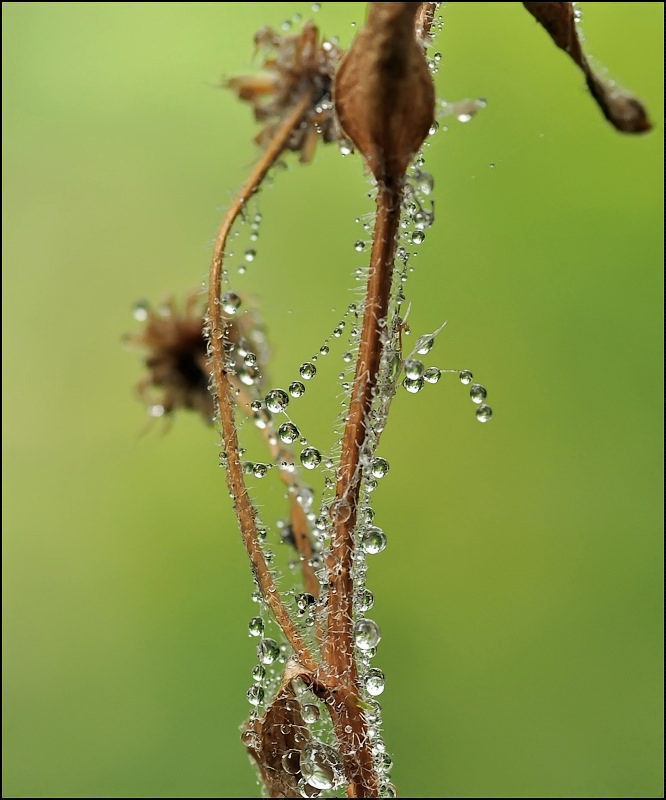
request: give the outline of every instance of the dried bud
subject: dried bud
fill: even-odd
[[[310,162],[319,136],[326,142],[337,141],[340,137],[340,129],[332,107],[332,88],[333,76],[342,54],[337,45],[325,40],[320,43],[318,28],[311,22],[306,22],[300,34],[283,36],[269,28],[263,28],[255,36],[256,48],[264,53],[263,74],[252,76],[237,76],[226,81],[225,85],[235,91],[240,99],[251,103],[256,120],[267,123],[255,139],[260,146],[267,146],[279,125],[304,94],[309,93],[313,99],[300,124],[292,133],[286,149],[300,152],[302,162]]]
[[[625,133],[641,133],[650,130],[652,126],[647,116],[646,110],[638,100],[630,95],[621,91],[611,83],[604,80],[592,70],[583,52],[576,28],[576,20],[573,4],[569,2],[524,2],[524,6],[544,27],[558,47],[564,50],[581,69],[585,75],[588,88],[607,120],[618,130]]]
[[[339,67],[334,86],[335,107],[342,129],[365,158],[378,181],[401,180],[413,156],[425,139],[434,119],[435,92],[421,43],[416,39],[415,20],[421,3],[376,2],[371,4],[368,19]]]

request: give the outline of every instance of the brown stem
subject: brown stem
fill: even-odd
[[[209,302],[211,362],[214,386],[218,401],[224,446],[227,460],[227,481],[244,542],[249,555],[252,569],[262,595],[267,602],[278,624],[306,669],[313,670],[317,665],[307,645],[291,618],[281,598],[265,559],[258,537],[255,512],[246,487],[240,458],[237,432],[234,417],[234,402],[232,398],[232,387],[227,373],[224,347],[226,324],[223,318],[219,294],[225,246],[231,227],[249,199],[256,191],[267,172],[283,151],[293,130],[300,122],[312,100],[312,92],[306,92],[281,124],[270,144],[227,212],[217,235],[209,275]]]

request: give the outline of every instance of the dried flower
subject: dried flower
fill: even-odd
[[[332,81],[343,52],[333,41],[324,40],[318,44],[319,30],[312,22],[306,22],[300,34],[282,36],[269,27],[262,28],[255,36],[255,47],[265,55],[262,65],[264,72],[253,76],[237,76],[226,81],[224,85],[236,91],[239,98],[250,103],[257,121],[268,122],[254,140],[261,146],[267,146],[280,123],[305,93],[311,92],[312,101],[299,126],[292,133],[285,149],[300,152],[300,162],[310,162],[319,134],[325,142],[338,141],[342,136],[332,105]]]
[[[159,309],[155,310],[143,301],[135,306],[135,319],[146,323],[141,331],[126,337],[126,342],[147,350],[144,363],[149,373],[136,384],[137,395],[147,406],[150,417],[169,417],[179,408],[189,409],[199,412],[208,425],[213,422],[215,411],[214,397],[210,390],[210,371],[205,317],[200,297],[195,292],[186,298],[181,313],[172,297],[168,297]],[[236,319],[230,315],[224,317],[226,328],[227,368],[236,391],[245,395],[247,406],[254,399],[261,396],[263,377],[261,370],[268,357],[263,330],[254,312],[247,311]],[[234,295],[240,305],[240,298]]]

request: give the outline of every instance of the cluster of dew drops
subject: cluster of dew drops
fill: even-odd
[[[313,527],[315,573],[325,587],[324,555],[333,518],[340,511],[330,497],[335,486],[335,460],[310,443],[291,416],[291,402],[304,397],[308,383],[317,376],[318,360],[329,355],[333,344],[347,334],[349,345],[340,356],[345,366],[338,376],[343,391],[350,392],[354,355],[359,339],[359,306],[353,302],[318,351],[300,365],[297,376],[285,388],[271,387],[249,405],[256,426],[272,428],[275,441],[298,449],[298,462],[308,472],[322,467],[327,475],[324,484],[329,493],[318,515],[313,511],[314,492],[297,483],[297,498]],[[380,781],[380,797],[396,797],[395,787],[390,783],[391,760],[381,734],[381,707],[376,698],[384,692],[385,678],[383,671],[371,664],[382,635],[377,623],[365,615],[374,605],[374,594],[365,586],[366,558],[382,552],[388,544],[385,532],[375,524],[370,495],[389,471],[389,462],[384,458],[372,456],[364,466],[354,565],[354,634],[359,672],[365,693],[364,706],[373,756]],[[299,785],[303,797],[313,797],[339,789],[344,783],[343,761],[338,751],[325,742],[335,740],[327,713],[322,715],[320,703],[299,679],[293,682],[303,720],[310,729],[311,737],[304,740],[302,750],[288,750],[281,758],[285,772],[302,775]],[[397,316],[405,299],[402,288],[413,268],[410,262],[434,221],[432,200],[433,178],[424,169],[424,150],[412,164],[397,258],[397,276],[392,309]],[[252,599],[260,605],[260,612],[249,621],[248,634],[257,639],[257,658],[247,696],[254,718],[276,692],[284,665],[292,653],[271,618],[260,592],[255,589]],[[419,356],[428,355],[434,344],[436,333],[419,337],[411,354],[400,365],[400,386],[411,395],[421,392],[427,385],[438,383],[443,373],[455,373],[469,390],[479,422],[491,420],[492,410],[485,402],[487,391],[468,370],[454,370],[425,365]],[[312,632],[318,612],[322,611],[327,598],[291,591],[296,616]],[[250,218],[249,246],[245,248],[237,272],[242,276],[256,257],[261,215],[257,212]],[[261,479],[275,468],[296,474],[296,464],[288,459],[276,462],[248,461],[243,463],[245,473]],[[244,361],[238,376],[248,387],[256,382],[258,366],[256,354],[248,348],[238,354]],[[229,316],[237,315],[242,306],[241,296],[228,289],[229,277],[225,270],[222,281],[227,285],[221,299],[222,310]],[[358,218],[368,235],[354,242],[356,252],[364,252],[370,243],[372,222]],[[428,63],[432,72],[436,72],[442,55],[436,53]],[[288,539],[289,525],[279,521],[277,526],[284,541]],[[348,141],[338,143],[343,157],[353,152]],[[365,282],[368,267],[358,267],[355,279]],[[255,733],[247,728],[241,738],[250,746]],[[261,526],[257,529],[262,542],[267,538],[267,529]],[[433,136],[440,127],[434,122],[430,132]],[[270,551],[264,550],[270,563]]]

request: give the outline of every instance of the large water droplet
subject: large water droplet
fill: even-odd
[[[289,401],[289,395],[281,389],[275,389],[268,392],[265,398],[266,407],[273,413],[278,413],[283,411],[287,408]]]
[[[420,360],[414,359],[407,359],[404,364],[405,376],[409,379],[415,380],[421,378],[424,373],[424,364]]]
[[[253,473],[256,478],[261,478],[265,477],[269,469],[268,465],[263,463],[258,462],[253,465]]]
[[[316,368],[314,364],[310,362],[305,362],[300,366],[299,372],[302,378],[309,380],[315,376],[316,372]]]
[[[470,390],[470,396],[473,402],[478,404],[482,403],[485,399],[487,395],[485,387],[480,384],[473,384]]]
[[[295,398],[301,397],[305,392],[305,386],[302,382],[298,381],[294,381],[289,384],[288,390],[291,396]]]
[[[484,423],[490,420],[492,416],[492,410],[489,406],[481,404],[476,411],[476,417],[479,421]]]
[[[371,526],[364,531],[361,537],[361,544],[363,551],[367,554],[376,554],[383,551],[386,547],[387,543],[387,539],[386,535],[382,529],[375,526]]]
[[[300,457],[301,462],[304,467],[311,470],[316,468],[321,462],[322,458],[320,453],[315,447],[307,447],[301,452]]]
[[[433,384],[437,383],[440,379],[441,375],[441,370],[435,367],[431,367],[426,369],[423,375],[424,380],[429,383]]]
[[[372,696],[378,696],[383,693],[385,686],[385,677],[383,671],[377,668],[371,668],[366,673],[363,680],[366,691]]]
[[[430,335],[426,335],[419,338],[416,343],[415,349],[418,354],[424,355],[430,352],[434,344],[434,337]]]
[[[357,240],[355,243],[354,247],[357,252],[362,252],[365,248],[365,242],[362,240]]]
[[[300,751],[295,749],[288,750],[282,755],[281,760],[282,767],[286,773],[293,775],[300,773]]]
[[[264,696],[264,690],[260,685],[255,684],[247,690],[247,699],[252,705],[257,706],[263,702]]]
[[[355,595],[355,600],[358,610],[363,612],[371,609],[374,604],[374,595],[369,589],[365,588],[357,591]]]
[[[468,370],[462,370],[459,375],[460,382],[464,385],[468,385],[472,382],[473,378],[473,374]]]
[[[291,444],[301,435],[295,424],[291,422],[287,422],[280,425],[278,429],[278,435],[283,443]]]
[[[264,623],[261,617],[255,617],[250,620],[248,627],[249,632],[251,636],[259,636],[263,635],[264,629]]]
[[[380,457],[378,457],[372,460],[371,467],[371,472],[373,476],[378,479],[382,478],[388,473],[389,469],[389,464],[387,460]]]
[[[412,243],[417,245],[423,243],[426,237],[424,231],[420,230],[415,230],[412,234],[411,239]]]
[[[408,378],[404,378],[402,384],[405,389],[411,393],[418,393],[423,388],[424,384],[423,378],[413,379]]]
[[[236,314],[241,305],[241,299],[236,293],[229,291],[222,296],[221,303],[222,310],[226,313],[232,315]]]
[[[261,663],[267,665],[274,663],[280,657],[280,648],[278,644],[274,639],[266,638],[260,642],[257,648],[257,654]]]
[[[252,677],[255,682],[259,683],[263,681],[266,675],[266,670],[264,666],[260,664],[258,664],[253,667],[252,672]]]
[[[343,782],[342,761],[339,753],[333,748],[314,738],[306,744],[301,755],[300,767],[304,780],[311,786],[323,791],[339,786]]]
[[[360,650],[367,651],[375,647],[381,639],[381,633],[377,623],[369,619],[359,619],[354,626],[354,637],[356,645]]]
[[[256,250],[255,250],[251,248],[246,249],[244,256],[245,260],[245,261],[250,262],[254,261],[256,257]]]
[[[147,300],[140,300],[135,303],[132,311],[132,315],[136,321],[143,322],[147,320],[149,313],[149,304]]]
[[[319,719],[320,715],[319,709],[316,705],[312,704],[306,704],[302,706],[301,712],[303,719],[307,724],[311,724],[315,722]]]

